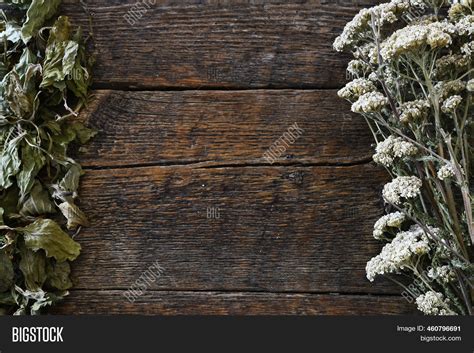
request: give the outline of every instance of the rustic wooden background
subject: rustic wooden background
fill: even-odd
[[[82,205],[93,225],[78,236],[84,251],[73,267],[75,287],[67,300],[53,312],[64,314],[392,314],[413,313],[415,309],[400,296],[400,289],[385,280],[370,284],[365,278],[365,264],[382,246],[371,238],[373,222],[384,212],[379,189],[387,176],[371,163],[371,136],[362,119],[349,113],[349,106],[336,97],[336,92],[346,81],[344,69],[348,58],[332,51],[332,42],[344,25],[361,8],[378,2],[371,0],[360,1],[196,0],[156,1],[134,26],[123,19],[137,0],[85,0],[92,16],[97,58],[94,88],[95,99],[83,115],[100,133],[78,158],[87,170],[81,187]],[[301,138],[273,165],[267,164],[261,155],[295,122],[305,131]],[[132,305],[122,294],[156,260],[164,269],[164,275]],[[77,24],[87,27],[87,16],[78,1],[70,0],[62,9]],[[208,219],[207,209],[219,208],[220,219]]]

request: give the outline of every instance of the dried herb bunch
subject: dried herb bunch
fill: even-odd
[[[76,120],[78,112],[86,102],[91,79],[90,73],[91,61],[86,55],[85,42],[80,29],[73,31],[68,18],[55,16],[61,0],[6,0],[0,7],[0,183],[0,314],[38,314],[44,306],[51,305],[67,295],[67,289],[71,287],[69,262],[77,258],[81,248],[71,234],[87,224],[87,219],[75,204],[79,181],[82,171],[81,166],[67,155],[68,146],[72,143],[79,145],[89,140],[95,133]]]
[[[390,213],[379,219],[374,226],[374,237],[387,243],[379,254],[366,264],[367,278],[372,282],[377,275],[384,275],[404,287],[403,295],[410,301],[416,303],[419,310],[428,315],[441,315],[472,314],[473,294],[473,252],[474,230],[472,209],[473,141],[473,116],[474,0],[465,0],[453,2],[442,0],[394,0],[360,12],[345,28],[334,44],[336,51],[350,51],[354,57],[347,69],[354,79],[337,93],[352,103],[352,111],[361,114],[367,121],[377,143],[374,161],[388,170],[393,180],[384,186],[382,194]]]

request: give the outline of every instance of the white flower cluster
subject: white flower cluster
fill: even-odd
[[[460,70],[464,70],[468,68],[470,63],[470,58],[466,57],[466,55],[456,54],[450,54],[442,57],[436,60],[435,65],[434,76],[440,79],[451,76],[453,71]]]
[[[370,92],[363,95],[354,103],[352,105],[351,110],[356,113],[370,113],[379,112],[388,104],[388,100],[382,93],[374,91],[375,92]]]
[[[466,87],[466,82],[464,82],[460,80],[453,80],[451,81],[441,81],[436,84],[434,88],[437,93],[440,97],[441,99],[445,99],[453,95],[456,95],[463,91]]]
[[[400,228],[403,223],[406,219],[405,213],[398,212],[391,213],[383,216],[376,222],[374,226],[373,235],[375,239],[381,239],[383,235],[389,227],[394,228]]]
[[[458,95],[455,95],[450,97],[444,101],[442,107],[442,111],[445,113],[454,113],[455,111],[461,103],[462,101],[462,97]]]
[[[366,74],[371,71],[371,69],[370,65],[369,65],[363,61],[358,59],[354,59],[356,60],[352,60],[348,63],[347,72],[351,75],[355,77],[365,77]]]
[[[429,112],[430,106],[429,102],[425,100],[414,100],[416,101],[411,101],[403,103],[399,109],[400,111],[400,120],[402,123],[406,123],[415,121],[423,119],[427,117]]]
[[[443,180],[451,178],[455,175],[455,172],[453,167],[452,164],[445,164],[439,169],[437,173],[437,177],[441,180]]]
[[[420,9],[424,9],[428,7],[428,6],[425,0],[411,0],[410,3],[410,5],[416,7]]]
[[[373,160],[377,163],[387,167],[391,166],[393,162],[396,158],[404,158],[415,155],[419,150],[411,143],[407,141],[400,137],[396,137],[392,135],[382,142],[378,143],[376,148],[376,152],[373,156]]]
[[[432,49],[446,47],[452,43],[452,38],[451,36],[456,30],[455,26],[446,21],[441,22],[435,22],[427,24],[415,25],[410,25],[396,31],[381,44],[381,55],[386,61],[407,53],[418,51],[423,47],[429,45]]]
[[[468,5],[468,2],[472,2],[472,0],[451,0],[452,5],[450,8],[448,12],[449,18],[453,21],[457,21],[470,14],[471,14],[471,10],[470,7],[472,7],[472,3]]]
[[[442,293],[431,291],[429,291],[423,294],[416,298],[416,302],[418,309],[422,312],[427,315],[456,315],[450,308],[448,302],[444,297]]]
[[[463,59],[467,61],[471,59],[473,55],[474,51],[474,41],[472,41],[470,42],[465,44],[461,47],[461,51],[464,55]]]
[[[400,176],[385,185],[383,191],[383,197],[387,203],[391,203],[397,205],[401,203],[401,198],[409,199],[417,197],[420,193],[422,182],[418,177],[414,176]]]
[[[467,82],[467,86],[466,87],[469,92],[474,92],[474,79],[472,79]]]
[[[392,205],[400,211],[384,215],[374,224],[373,237],[386,243],[381,252],[367,263],[366,276],[372,282],[378,275],[406,273],[424,281],[415,303],[424,314],[448,315],[463,311],[461,307],[466,299],[459,292],[447,289],[458,285],[460,271],[464,274],[471,270],[470,264],[453,257],[454,252],[465,253],[464,243],[455,241],[459,234],[451,234],[453,219],[442,217],[440,228],[429,227],[431,217],[425,213],[431,208],[447,209],[446,200],[437,197],[420,200],[425,181],[432,169],[422,167],[427,163],[431,163],[431,156],[423,157],[420,144],[400,134],[389,135],[391,131],[401,131],[405,134],[423,139],[422,143],[427,149],[436,150],[438,143],[446,143],[428,132],[434,129],[434,115],[448,133],[455,133],[458,126],[452,118],[464,116],[464,107],[473,102],[474,80],[469,74],[474,62],[474,0],[384,0],[391,2],[360,11],[335,41],[334,48],[339,51],[350,50],[355,58],[348,65],[347,72],[355,80],[339,91],[339,96],[352,102],[352,112],[363,114],[367,118],[379,119],[384,123],[370,125],[375,136],[389,136],[376,146],[372,160],[390,170],[393,180],[384,186],[382,193],[385,202]],[[435,179],[437,183],[462,176],[467,177],[456,163],[447,162],[436,163]],[[455,140],[463,146],[453,146],[455,154],[470,141]],[[411,215],[424,224],[410,221]],[[460,180],[453,187],[458,188],[465,180]],[[455,197],[456,203],[464,201],[460,198]],[[456,189],[456,196],[461,193]]]
[[[474,32],[474,15],[471,15],[463,17],[456,22],[455,27],[457,33],[462,36],[469,36],[473,34]]]
[[[414,258],[428,253],[431,249],[429,243],[428,237],[421,227],[414,225],[407,231],[399,232],[392,241],[384,246],[380,254],[371,259],[367,264],[366,269],[366,273],[368,280],[372,282],[377,275],[382,275],[388,273],[398,273],[411,264]]]
[[[456,279],[456,275],[452,268],[449,266],[445,265],[440,267],[430,268],[428,272],[428,277],[437,281],[443,284],[447,284],[455,280]]]
[[[363,95],[370,92],[375,91],[376,89],[375,85],[370,81],[366,79],[362,78],[358,78],[346,84],[346,86],[338,91],[338,96],[345,99],[353,101],[359,99]]]
[[[333,45],[335,50],[340,51],[350,48],[357,44],[361,39],[367,37],[373,15],[376,25],[383,25],[389,23],[394,23],[403,12],[409,9],[410,4],[410,0],[392,0],[391,2],[378,5],[370,9],[362,9],[353,19],[353,20],[346,24],[342,34],[338,37],[336,39]]]

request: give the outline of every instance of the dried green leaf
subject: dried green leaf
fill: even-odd
[[[33,0],[30,5],[27,12],[27,17],[25,22],[22,27],[21,32],[21,36],[25,44],[27,44],[31,38],[37,34],[39,30],[43,27],[45,22],[53,16],[56,12],[62,0]]]
[[[5,76],[4,81],[5,86],[4,90],[5,98],[11,111],[13,112],[16,117],[22,117],[29,116],[33,113],[34,101],[36,95],[36,91],[30,92],[24,89],[23,85],[17,72],[13,70]]]
[[[55,303],[63,299],[69,292],[48,293],[40,289],[36,291],[24,290],[16,285],[15,289],[17,293],[17,297],[16,301],[19,307],[19,309],[13,315],[23,315],[27,314],[36,315],[40,314],[42,309]]]
[[[0,31],[0,40],[3,44],[4,41],[9,41],[13,43],[18,43],[21,39],[21,28],[18,24],[9,21],[5,23],[5,27],[1,33]]]
[[[72,164],[68,170],[64,177],[60,182],[59,185],[59,189],[65,192],[70,193],[74,193],[78,190],[79,186],[80,177],[83,173],[81,166],[77,164]]]
[[[26,227],[17,230],[23,234],[26,246],[34,251],[41,249],[45,251],[47,257],[54,257],[56,260],[61,262],[67,260],[73,261],[79,255],[81,246],[71,238],[68,234],[64,232],[58,224],[52,220],[48,219],[39,219]]]
[[[14,282],[14,271],[12,262],[10,258],[4,250],[0,250],[0,292],[4,292],[8,290],[13,286]]]
[[[40,86],[42,88],[53,86],[61,90],[66,89],[66,84],[65,80],[67,75],[70,75],[75,65],[79,47],[78,43],[69,39],[71,35],[70,24],[68,18],[62,15],[56,22],[51,31],[46,52],[46,58],[43,67],[43,79]]]
[[[51,214],[56,212],[55,207],[52,201],[51,201],[49,192],[45,189],[39,181],[35,181],[30,193],[21,207],[20,214],[26,216],[37,216],[42,215]]]
[[[7,141],[4,145],[3,149],[0,153],[0,188],[6,189],[10,187],[13,183],[11,179],[14,176],[20,171],[21,161],[19,157],[19,151],[18,149],[20,137],[13,137],[15,134],[14,129],[11,129],[8,134]]]
[[[18,198],[18,189],[15,185],[5,190],[0,194],[0,204],[2,207],[4,211],[3,217],[5,221],[13,214],[17,213],[18,203],[19,199]]]
[[[40,290],[46,280],[46,259],[45,255],[43,251],[33,251],[29,249],[24,246],[23,245],[20,249],[21,258],[20,262],[19,267],[24,277],[25,285],[28,290],[35,291]]]
[[[22,147],[22,164],[21,169],[17,176],[17,183],[20,190],[20,199],[23,199],[30,191],[33,186],[36,177],[39,171],[42,169],[46,162],[46,159],[43,152],[37,148],[25,143]]]
[[[55,303],[68,293],[63,291],[71,286],[69,261],[79,256],[80,247],[60,225],[51,219],[41,218],[47,216],[56,219],[60,211],[65,216],[69,229],[88,224],[86,217],[75,204],[82,168],[67,154],[71,143],[83,144],[96,134],[76,119],[78,111],[87,104],[87,95],[91,80],[90,72],[92,60],[87,54],[81,29],[73,33],[68,17],[53,18],[61,0],[0,0],[11,5],[2,7],[0,14],[0,50],[1,54],[0,67],[0,226],[4,228],[0,234],[0,246],[4,252],[3,261],[5,265],[0,268],[0,280],[8,291],[0,294],[0,313],[37,314],[44,307]]]
[[[67,220],[67,229],[75,229],[79,226],[88,226],[90,225],[88,220],[84,213],[80,210],[78,206],[71,202],[63,202],[58,206],[64,216]]]
[[[60,290],[66,290],[72,287],[72,283],[69,276],[71,271],[69,263],[67,261],[63,262],[59,262],[52,260],[47,266],[47,278],[46,285],[53,288]]]

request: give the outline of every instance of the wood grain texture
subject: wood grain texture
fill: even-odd
[[[208,165],[231,164],[265,164],[264,154],[295,122],[302,131],[295,142],[288,144],[275,162],[282,164],[301,163],[308,164],[317,163],[322,164],[355,163],[370,159],[372,152],[370,147],[373,139],[365,121],[360,117],[349,113],[351,107],[338,97],[335,91],[252,90],[248,91],[200,91],[144,92],[96,91],[94,100],[82,116],[100,134],[86,147],[88,151],[77,156],[85,167],[115,166],[153,164],[177,164],[201,162]]]
[[[346,83],[345,68],[348,58],[333,51],[331,43],[358,9],[380,2],[373,0],[304,1],[258,0],[157,0],[132,25],[125,18],[137,4],[137,0],[88,0],[87,4],[92,17],[97,59],[94,76],[96,98],[81,117],[100,132],[83,153],[75,155],[88,170],[81,187],[81,206],[94,225],[76,237],[84,251],[73,267],[74,291],[53,313],[98,314],[224,315],[321,314],[392,314],[413,313],[415,307],[399,297],[400,289],[384,280],[371,284],[365,278],[364,265],[383,246],[371,238],[373,223],[383,212],[380,190],[387,177],[384,171],[366,163],[370,159],[372,139],[363,119],[349,114],[349,106],[335,96],[335,89]],[[274,166],[266,165],[262,155],[295,121],[305,133],[283,153]],[[122,295],[156,261],[165,271],[133,305]],[[72,0],[62,7],[75,23],[87,26],[87,17],[76,0]]]
[[[88,171],[84,178],[81,191],[82,206],[94,226],[86,229],[76,238],[83,247],[82,255],[74,264],[73,280],[77,289],[127,289],[156,260],[165,270],[165,274],[151,288],[166,290],[203,290],[293,292],[389,293],[400,294],[400,289],[385,281],[374,285],[365,279],[365,263],[380,250],[381,245],[371,237],[373,224],[383,211],[380,196],[380,187],[386,176],[380,169],[365,164],[351,167],[281,167],[203,168],[188,166],[134,168]],[[219,208],[219,217],[208,217],[208,210]]]
[[[219,1],[156,1],[156,5],[143,5],[147,1],[126,0],[122,1],[88,0],[87,5],[92,16],[97,62],[94,76],[96,87],[145,89],[170,87],[179,88],[330,88],[339,87],[345,83],[345,67],[349,58],[331,49],[333,41],[341,32],[345,24],[362,8],[380,2],[375,0],[303,1],[245,1],[241,0]],[[71,15],[74,23],[87,27],[88,19],[80,5],[70,4],[63,7],[63,13]],[[141,16],[125,17],[140,3]]]
[[[52,314],[68,314],[72,312],[79,314],[131,314],[154,315],[389,315],[414,314],[414,307],[401,297],[392,297],[344,295],[288,294],[262,293],[233,293],[211,292],[186,292],[148,291],[133,303],[128,302],[121,291],[108,290],[104,291],[91,291],[74,291],[61,305],[54,308]]]

